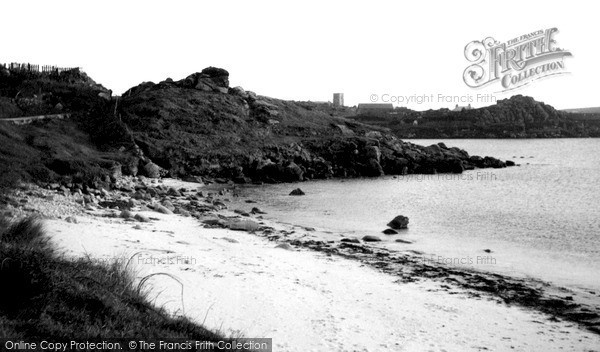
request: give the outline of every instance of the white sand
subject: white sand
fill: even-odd
[[[170,273],[178,277],[185,285],[183,297],[186,315],[209,328],[221,330],[227,334],[239,332],[246,337],[273,337],[274,351],[468,351],[473,350],[510,351],[587,351],[600,349],[600,337],[583,330],[568,322],[550,322],[547,316],[515,307],[508,307],[488,300],[468,298],[462,291],[454,295],[438,290],[437,284],[432,282],[409,284],[394,283],[394,277],[364,266],[357,262],[308,251],[293,251],[277,248],[275,243],[247,233],[220,229],[205,229],[195,219],[154,213],[144,214],[161,219],[150,223],[127,222],[121,219],[79,216],[77,225],[61,220],[46,220],[46,228],[54,240],[68,255],[79,256],[86,254],[98,259],[128,258],[138,251],[143,253],[132,260],[140,276],[158,272]],[[164,305],[174,312],[182,309],[180,285],[165,276],[156,276],[152,280],[156,305]],[[175,263],[148,263],[152,258]],[[138,224],[142,225],[141,231],[132,227]],[[234,239],[239,243],[228,242],[225,238]]]

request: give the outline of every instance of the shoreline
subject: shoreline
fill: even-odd
[[[289,256],[301,256],[303,260],[293,261],[292,270],[303,270],[301,265],[315,265],[325,269],[332,263],[343,267],[342,272],[360,270],[363,276],[376,276],[377,282],[384,281],[403,288],[408,284],[417,296],[426,292],[436,292],[442,297],[459,297],[474,304],[492,303],[499,309],[517,310],[521,313],[536,315],[541,325],[556,324],[574,328],[569,322],[574,322],[594,333],[595,339],[600,335],[598,307],[587,305],[572,293],[532,279],[516,279],[496,274],[425,264],[413,256],[393,252],[375,245],[350,243],[333,240],[319,241],[311,229],[265,221],[258,214],[240,214],[224,209],[233,195],[223,190],[211,194],[210,187],[196,188],[200,185],[165,179],[156,183],[146,179],[150,185],[165,185],[171,188],[186,186],[195,190],[167,197],[175,206],[190,209],[192,203],[196,213],[175,215],[158,213],[144,207],[143,201],[130,208],[132,212],[148,218],[150,222],[139,222],[130,218],[122,219],[120,210],[78,204],[79,195],[54,195],[55,191],[45,190],[30,186],[28,191],[17,191],[17,198],[26,196],[28,200],[16,213],[36,212],[54,219],[48,220],[53,237],[72,254],[97,256],[103,252],[112,252],[112,259],[126,248],[145,251],[168,256],[179,247],[192,246],[195,236],[184,231],[192,231],[214,237],[209,247],[198,249],[205,256],[210,256],[214,250],[222,250],[223,246],[235,246],[250,240],[251,252],[261,254],[277,251],[271,259],[283,260]],[[85,235],[80,244],[90,241],[87,246],[72,243],[84,232],[93,230],[82,228],[91,223],[110,234],[105,247],[97,246],[93,234]],[[99,203],[121,205],[126,198],[132,199],[130,192],[108,191]],[[159,248],[148,248],[140,233],[148,235],[147,226],[157,227],[149,234],[167,236],[152,243]],[[230,227],[241,219],[256,223],[257,227],[251,227],[251,235],[246,231],[231,231]],[[189,272],[189,264],[181,263],[175,273],[180,275]],[[207,197],[196,200],[186,199],[198,191]],[[186,224],[181,228],[168,229],[175,220]],[[231,254],[241,255],[231,249],[224,250],[223,260]],[[207,318],[198,313],[192,318],[202,323]],[[178,292],[173,292],[170,301],[179,303]],[[229,324],[233,323],[224,312],[221,319]],[[82,221],[67,222],[72,215]],[[187,237],[180,241],[170,241],[177,236]],[[231,279],[248,274],[237,272]],[[161,288],[174,284],[162,281]],[[165,263],[169,270],[178,265]],[[213,314],[210,309],[204,312],[209,316]],[[523,313],[519,307],[528,308]],[[333,344],[330,348],[342,348]],[[253,207],[261,205],[248,203]],[[228,290],[224,285],[220,290]],[[59,216],[67,220],[58,220]],[[202,228],[198,220],[204,223]],[[176,303],[173,312],[178,309]]]
[[[427,196],[427,190],[433,187],[438,191],[444,187],[444,182],[412,180],[400,181],[394,177],[385,176],[377,179],[340,179],[308,181],[300,185],[284,184],[257,186],[251,185],[238,188],[239,199],[247,198],[260,202],[268,214],[264,217],[271,221],[292,225],[315,227],[321,232],[328,232],[336,235],[325,234],[322,238],[339,240],[341,235],[362,237],[366,235],[374,235],[382,240],[375,245],[401,252],[414,252],[422,261],[445,265],[459,270],[463,268],[494,272],[505,276],[521,278],[533,277],[554,285],[575,290],[600,292],[599,282],[593,278],[600,263],[595,244],[583,248],[582,242],[576,243],[583,232],[570,234],[574,226],[562,228],[563,237],[553,234],[550,239],[535,237],[541,230],[529,237],[527,231],[513,232],[517,226],[504,228],[499,224],[477,223],[470,227],[466,219],[475,219],[475,215],[460,217],[465,212],[477,207],[472,204],[487,205],[487,201],[468,202],[470,207],[460,211],[460,201],[448,204],[459,191],[455,192],[432,205],[431,209],[421,210],[429,204],[414,196],[423,194],[422,199]],[[388,221],[398,214],[410,216],[411,227],[396,234],[382,234]],[[506,170],[498,176],[500,187],[522,170]],[[514,211],[512,223],[527,226],[527,217]],[[302,197],[288,197],[288,192],[299,186],[307,195]],[[446,227],[439,225],[457,218],[461,226]],[[242,201],[235,201],[233,206],[242,209],[251,209]],[[473,181],[457,182],[462,189],[470,188]],[[378,196],[374,192],[381,188],[384,195]],[[483,197],[489,197],[495,191],[488,191]],[[473,187],[481,186],[477,182]],[[507,211],[505,205],[501,211]],[[458,264],[451,262],[461,260]]]

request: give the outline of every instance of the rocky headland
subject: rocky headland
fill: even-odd
[[[290,182],[337,177],[371,177],[420,173],[458,173],[475,168],[514,166],[514,163],[489,157],[472,156],[463,150],[439,144],[426,147],[404,142],[385,129],[326,113],[313,103],[287,101],[261,96],[240,87],[229,87],[229,73],[223,69],[210,67],[178,81],[170,79],[157,83],[146,82],[132,88],[120,97],[112,97],[110,92],[80,71],[64,72],[56,76],[42,76],[30,73],[4,71],[0,78],[0,91],[6,104],[7,117],[15,117],[15,111],[43,114],[59,111],[71,114],[71,119],[37,121],[20,127],[6,122],[0,124],[2,145],[9,145],[1,159],[9,171],[3,178],[49,183],[61,182],[70,189],[107,188],[120,175],[156,177],[167,176],[196,181],[249,183],[254,182]]]

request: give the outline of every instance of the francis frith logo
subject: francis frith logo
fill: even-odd
[[[554,36],[558,31],[557,27],[544,30],[540,30],[520,36],[502,43],[490,37],[480,41],[472,41],[465,46],[464,55],[471,64],[464,70],[463,77],[464,81],[469,87],[478,88],[496,83],[501,85],[501,92],[519,88],[541,78],[567,73],[565,67],[564,58],[572,55],[571,52],[558,47]]]

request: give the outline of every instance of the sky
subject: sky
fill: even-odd
[[[239,86],[262,95],[291,100],[331,101],[333,92],[343,92],[346,105],[374,102],[391,102],[417,110],[465,105],[472,100],[472,106],[486,106],[515,94],[527,95],[561,109],[600,106],[600,101],[596,89],[599,78],[600,47],[596,42],[600,31],[596,23],[596,5],[591,1],[423,1],[261,1],[189,1],[183,0],[161,1],[80,1],[47,0],[37,1],[20,0],[1,2],[1,20],[0,62],[24,62],[81,68],[99,83],[119,94],[144,81],[159,82],[169,77],[178,80],[211,65],[229,70],[231,86]],[[535,81],[520,89],[504,92],[499,84],[477,89],[469,88],[463,80],[463,72],[470,64],[463,53],[468,42],[491,37],[501,42],[546,28],[556,28],[560,31],[554,36],[558,46],[573,53],[564,60],[566,73]],[[429,96],[428,101],[417,102],[417,96]]]

